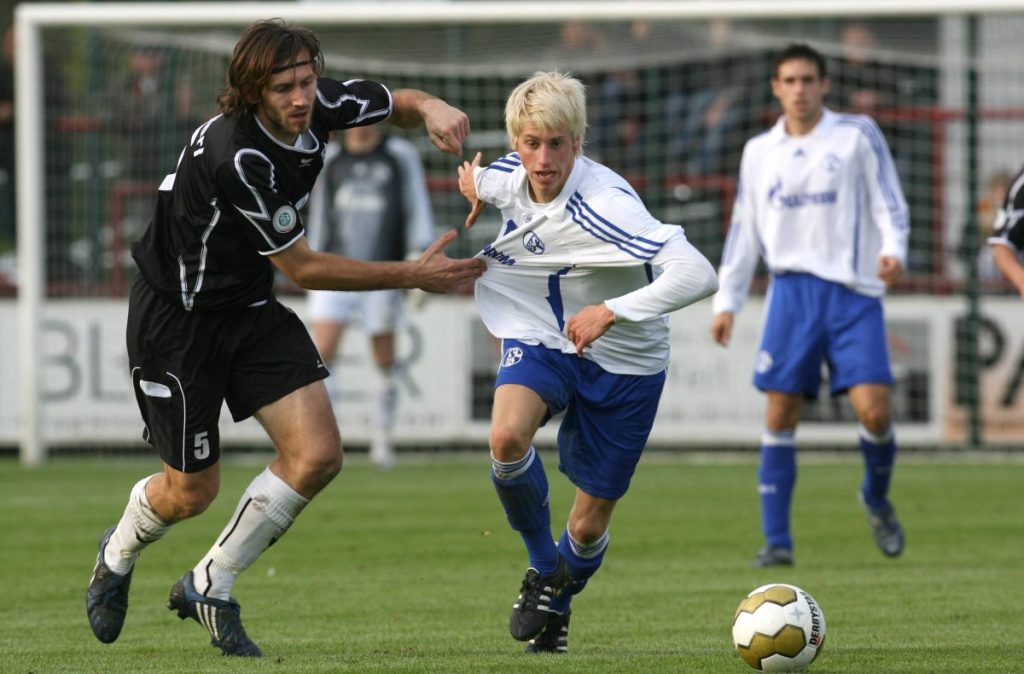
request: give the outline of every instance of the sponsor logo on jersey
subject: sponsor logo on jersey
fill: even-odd
[[[800,208],[807,206],[832,205],[836,203],[839,193],[835,190],[829,190],[818,192],[806,192],[790,194],[783,194],[781,180],[777,180],[768,191],[768,203],[777,210],[784,210]]]
[[[274,229],[279,233],[284,234],[292,231],[295,227],[298,221],[297,213],[293,207],[289,205],[284,205],[277,209],[271,220]]]
[[[523,350],[519,347],[511,347],[504,352],[501,367],[510,367],[519,363],[523,357]]]
[[[495,260],[501,264],[510,266],[516,264],[515,258],[494,248],[489,244],[487,244],[482,251],[482,255]]]
[[[770,370],[773,364],[773,359],[771,354],[766,351],[762,350],[757,354],[755,366],[755,371],[760,374],[763,374]]]
[[[523,244],[526,249],[532,253],[539,255],[545,253],[545,246],[542,240],[532,231],[527,231],[523,236]]]

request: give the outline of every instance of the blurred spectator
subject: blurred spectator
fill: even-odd
[[[14,43],[14,29],[13,25],[4,30],[0,47],[0,253],[13,249],[16,236],[14,178],[14,79],[13,75]]]
[[[68,183],[68,171],[69,161],[64,134],[57,121],[66,110],[66,90],[63,72],[45,52],[43,58],[45,125],[44,169],[46,178],[45,192],[47,256],[46,268],[49,278],[60,277],[67,268],[67,238],[65,229],[61,225],[61,209],[67,202],[69,192]],[[0,253],[15,249],[17,234],[16,214],[14,88],[15,28],[11,24],[3,33],[0,49]]]
[[[606,40],[603,32],[592,24],[584,20],[566,21],[560,29],[560,44],[557,52],[564,53],[580,54],[589,52],[596,53],[603,51],[606,45]]]
[[[826,99],[828,106],[838,111],[870,115],[875,117],[889,141],[893,142],[895,122],[887,118],[886,111],[934,102],[934,70],[904,62],[898,63],[881,60],[879,41],[872,27],[862,22],[845,23],[840,32],[840,56],[830,73],[830,90]]]
[[[899,90],[894,85],[895,68],[886,66],[871,58],[877,47],[877,38],[869,26],[862,23],[850,23],[843,27],[840,34],[841,57],[839,66],[831,76],[831,99],[836,107],[844,111],[875,116],[879,108],[892,106]]]
[[[756,71],[759,62],[748,54],[731,49],[731,24],[727,18],[711,19],[704,35],[706,43],[697,48],[706,56],[698,61],[685,63],[681,70],[670,74],[665,107],[665,126],[668,162],[672,170],[686,174],[734,173],[738,165],[738,152],[743,143],[729,141],[730,136],[740,134],[747,118],[757,111],[749,102],[760,97],[750,95],[751,87],[762,86],[765,76]],[[735,157],[727,156],[731,147]]]
[[[594,117],[590,124],[591,138],[588,144],[588,155],[622,175],[629,180],[643,170],[646,155],[644,98],[641,78],[635,70],[617,70],[610,73],[598,85],[593,107]]]
[[[871,115],[876,120],[891,149],[911,210],[912,222],[928,218],[929,208],[924,206],[932,203],[935,165],[929,147],[935,122],[925,115],[911,116],[906,114],[916,109],[926,112],[937,102],[938,70],[934,65],[926,65],[907,59],[897,59],[884,48],[888,41],[879,39],[876,28],[867,23],[856,21],[842,25],[839,35],[840,55],[830,69],[830,90],[824,102],[836,111]],[[909,266],[917,273],[929,274],[942,272],[935,264],[941,259],[933,254],[936,245],[931,226],[912,226],[908,257]]]
[[[613,69],[597,82],[591,94],[591,118],[588,127],[587,154],[632,181],[643,171],[647,162],[647,94],[642,71],[621,68]],[[651,37],[651,24],[643,20],[635,20],[629,24],[621,34],[613,35],[610,39],[618,51],[636,55],[643,50]],[[591,47],[596,50],[604,45],[591,42]]]
[[[194,93],[189,79],[173,60],[174,52],[162,48],[137,45],[130,48],[125,58],[124,69],[118,77],[113,78],[107,90],[105,101],[108,105],[107,127],[114,142],[118,169],[119,212],[109,213],[111,225],[99,242],[104,254],[104,267],[109,269],[119,268],[133,272],[128,246],[142,231],[152,215],[152,190],[174,166],[182,147],[182,138],[187,138],[205,119],[194,114]]]
[[[193,92],[188,78],[181,76],[169,61],[168,54],[164,49],[138,46],[129,51],[125,73],[114,80],[108,91],[106,101],[110,106],[109,128],[117,138],[120,148],[121,178],[155,182],[160,180],[174,162],[180,149],[182,136],[203,121],[193,114]]]

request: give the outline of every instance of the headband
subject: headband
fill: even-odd
[[[313,59],[308,59],[308,60],[297,62],[276,67],[277,68],[272,69],[271,74],[277,74],[281,72],[301,66],[306,65],[313,65]]]

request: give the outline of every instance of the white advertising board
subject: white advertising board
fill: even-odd
[[[399,335],[401,400],[395,435],[398,444],[486,446],[489,392],[498,359],[497,345],[482,328],[469,297],[432,298],[421,310],[409,312],[408,323]],[[66,300],[47,303],[41,336],[44,437],[48,444],[139,444],[141,423],[130,388],[124,342],[125,300]],[[672,364],[650,444],[659,447],[756,446],[762,426],[763,396],[750,384],[760,327],[762,304],[756,297],[738,316],[732,344],[724,349],[709,339],[710,310],[705,302],[672,316]],[[966,415],[955,404],[956,322],[965,312],[959,298],[893,297],[886,304],[891,356],[897,381],[894,399],[901,445],[959,443],[965,436]],[[1024,396],[1018,395],[1024,378],[1024,314],[1015,298],[991,298],[984,301],[981,350],[986,360],[980,374],[986,440],[1009,442],[1024,437]],[[367,338],[355,329],[344,338],[343,357],[334,365],[329,384],[346,444],[364,444],[370,437],[373,374]],[[15,302],[0,300],[0,444],[17,445],[20,402],[17,398],[19,370]],[[845,399],[833,402],[827,394],[809,405],[798,435],[801,443],[845,444],[854,440],[855,427]],[[265,435],[253,420],[235,425],[225,411],[221,430],[224,444],[265,443]],[[285,299],[302,316],[304,302],[295,298]],[[539,439],[543,442],[554,438],[554,428],[544,428]]]

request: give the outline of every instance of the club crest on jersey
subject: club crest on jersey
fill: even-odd
[[[511,347],[506,350],[503,356],[501,367],[510,367],[519,363],[523,357],[523,350],[519,347]]]
[[[277,209],[272,218],[272,224],[274,228],[278,233],[285,234],[293,230],[298,222],[297,214],[294,208],[289,205],[284,205]]]
[[[541,239],[532,231],[527,231],[523,236],[523,244],[526,249],[532,253],[539,255],[545,253],[545,245]]]
[[[842,166],[842,160],[834,153],[828,153],[823,160],[823,168],[830,173],[836,173]]]

